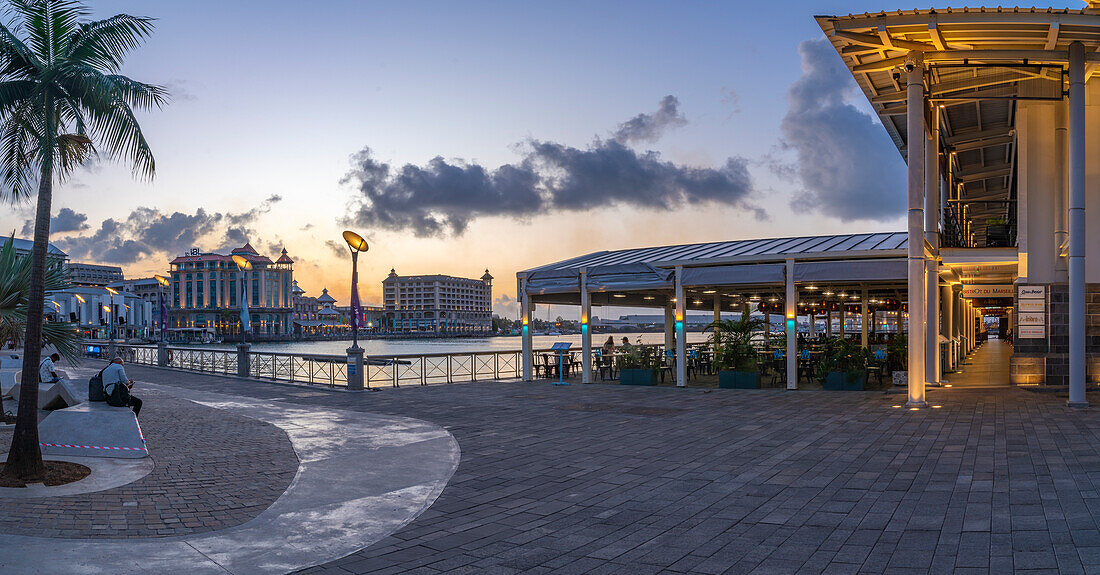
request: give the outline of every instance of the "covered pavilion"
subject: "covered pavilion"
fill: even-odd
[[[1088,2],[1086,9],[968,8],[894,11],[843,16],[817,16],[817,22],[854,77],[908,165],[908,299],[911,309],[925,309],[922,320],[909,323],[909,342],[926,341],[926,346],[910,345],[910,404],[923,405],[923,382],[935,383],[933,335],[944,326],[938,314],[944,269],[960,274],[965,289],[993,293],[988,305],[1008,309],[1014,337],[1011,370],[1013,383],[1068,384],[1070,406],[1085,406],[1085,384],[1090,375],[1088,355],[1100,353],[1100,337],[1086,338],[1089,320],[1100,308],[1089,310],[1085,300],[1100,290],[1100,234],[1086,235],[1086,208],[1100,210],[1100,172],[1086,167],[1100,165],[1100,146],[1085,144],[1100,138],[1100,85],[1093,77],[1100,64],[1100,2]]]
[[[664,309],[666,349],[675,349],[677,370],[675,377],[677,386],[686,386],[686,342],[683,319],[688,310],[713,310],[716,321],[723,311],[747,312],[771,302],[786,319],[786,378],[788,389],[797,388],[798,317],[808,317],[813,331],[813,318],[825,315],[830,330],[835,312],[842,330],[847,312],[860,316],[860,339],[867,346],[875,312],[887,312],[898,327],[903,323],[901,311],[907,287],[907,236],[899,232],[890,232],[743,240],[598,252],[518,273],[523,329],[523,372],[526,380],[532,377],[533,355],[529,326],[533,306],[538,303],[576,305],[581,308],[582,360],[581,381],[590,382],[592,351],[589,321],[593,304]],[[948,315],[963,314],[952,330],[952,339],[964,346],[972,346],[976,335],[964,329],[975,309],[956,295],[945,299],[945,305],[954,305]],[[960,283],[947,269],[945,282]]]

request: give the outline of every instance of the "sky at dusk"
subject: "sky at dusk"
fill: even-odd
[[[351,262],[339,232],[356,229],[370,241],[370,251],[359,259],[364,303],[379,303],[382,280],[392,267],[400,274],[437,273],[478,278],[487,267],[495,275],[496,312],[515,318],[516,271],[603,249],[761,237],[904,229],[904,164],[812,16],[897,8],[893,3],[843,1],[733,2],[368,2],[364,1],[170,2],[96,0],[95,17],[126,13],[159,18],[151,41],[132,55],[123,73],[142,81],[168,86],[174,100],[165,109],[139,117],[158,164],[154,182],[134,181],[127,167],[93,162],[55,189],[53,240],[75,260],[121,265],[129,278],[165,272],[169,260],[193,247],[221,251],[247,241],[273,260],[284,246],[296,261],[295,278],[311,296],[326,288],[343,303],[347,300]],[[0,229],[23,237],[34,206],[28,201],[0,212]]]

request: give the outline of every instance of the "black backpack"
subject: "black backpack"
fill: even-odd
[[[102,377],[103,371],[107,368],[105,367],[97,374],[89,379],[89,383],[88,398],[90,402],[102,402],[107,400],[104,388]]]

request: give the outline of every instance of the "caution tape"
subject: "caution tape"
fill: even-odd
[[[70,448],[95,449],[102,450],[112,450],[135,451],[147,451],[147,447],[139,447],[141,448],[129,447],[101,446],[79,445],[62,444],[44,443],[40,443],[40,446],[47,447]]]

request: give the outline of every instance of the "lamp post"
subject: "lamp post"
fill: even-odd
[[[109,306],[104,306],[108,317],[108,360],[114,360],[116,350],[114,339],[115,322],[114,313],[114,296],[118,294],[117,291],[109,287],[105,287],[104,289],[111,294]]]
[[[241,331],[242,341],[237,345],[238,353],[238,377],[248,377],[250,373],[249,356],[249,351],[250,347],[247,341],[247,334],[250,329],[250,316],[248,312],[249,305],[248,300],[248,283],[247,272],[252,269],[252,265],[250,261],[244,257],[239,255],[233,255],[232,258],[241,273],[242,290],[241,309]]]
[[[342,237],[348,245],[351,252],[353,265],[351,287],[351,323],[353,334],[353,346],[347,349],[348,358],[347,373],[348,390],[363,390],[363,349],[358,346],[358,334],[360,318],[362,311],[357,289],[357,265],[358,253],[368,251],[368,245],[365,239],[355,232],[349,230],[342,233]]]
[[[157,365],[163,367],[168,365],[167,344],[165,340],[165,332],[167,321],[167,312],[165,296],[163,289],[158,289],[158,301],[159,309],[157,309],[159,330],[159,337],[157,347]],[[169,288],[169,282],[167,278],[159,275],[153,275],[161,288]]]

